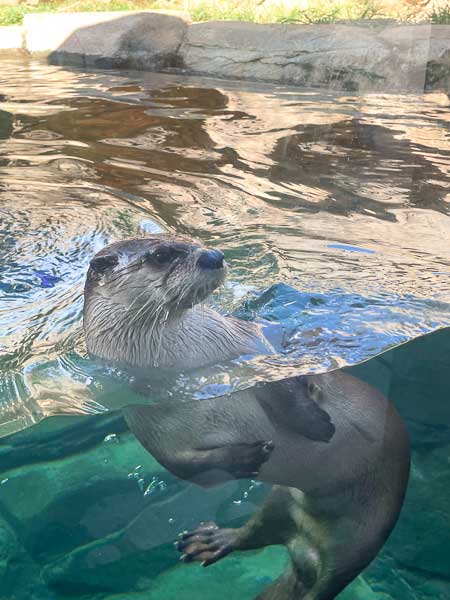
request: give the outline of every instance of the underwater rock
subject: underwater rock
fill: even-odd
[[[0,581],[5,582],[10,577],[11,565],[20,553],[20,545],[14,532],[7,524],[7,523],[0,519]]]
[[[447,587],[446,598],[450,597],[450,512],[448,502],[448,491],[450,487],[450,444],[430,452],[414,453],[409,487],[396,533],[388,547],[389,554],[393,556],[398,567],[426,580],[440,579],[445,580]]]
[[[266,488],[258,485],[245,502],[241,501],[250,482],[231,482],[224,486],[208,490],[178,480],[162,468],[140,445],[130,433],[122,431],[125,424],[115,415],[75,419],[56,418],[45,421],[33,428],[4,439],[0,457],[3,470],[0,474],[0,514],[6,515],[4,553],[15,557],[16,570],[32,571],[34,582],[43,581],[45,593],[35,599],[51,600],[55,597],[122,591],[129,592],[147,589],[158,574],[178,563],[178,555],[172,544],[180,530],[191,528],[204,518],[217,519],[228,524],[244,517],[255,510],[255,503]],[[9,599],[25,592],[27,577],[10,577],[7,560],[0,555],[2,592],[11,581]]]
[[[405,500],[399,520],[380,555],[364,572],[364,576],[377,594],[377,600],[393,599],[448,600],[450,596],[450,563],[448,559],[450,552],[450,512],[448,504],[448,491],[450,487],[450,445],[434,445],[430,444],[413,452],[411,475]]]
[[[110,433],[118,434],[128,430],[125,421],[120,413],[110,413],[86,417],[63,417],[49,418],[35,426],[9,436],[0,439],[0,472],[39,462],[40,463],[56,460],[91,448],[102,441]]]
[[[176,493],[169,489],[156,492],[154,501],[146,507],[122,529],[88,544],[80,545],[76,549],[61,555],[44,569],[44,577],[49,586],[61,592],[69,589],[80,593],[118,591],[139,591],[147,588],[156,576],[178,564],[179,556],[173,545],[180,531],[191,528],[203,520],[212,520],[218,518],[228,523],[243,514],[242,510],[233,510],[233,500],[240,485],[236,482],[231,482],[226,485],[206,490],[187,483]],[[245,513],[253,512],[256,507],[252,502],[245,502]]]
[[[205,569],[198,565],[179,565],[161,574],[154,580],[147,593],[140,600],[178,600],[182,598],[186,600],[196,599],[207,600],[254,600],[258,594],[283,572],[289,559],[286,550],[280,547],[274,547],[250,553],[231,555],[225,560],[216,564],[213,569]]]
[[[347,588],[336,597],[336,600],[381,600],[380,596],[374,592],[365,579],[361,576],[360,576],[352,582]],[[391,600],[387,597],[382,600]]]
[[[395,404],[406,423],[411,434],[413,448],[424,444],[424,428],[433,429],[436,437],[439,430],[447,430],[442,439],[449,439],[450,425],[450,403],[447,401],[450,375],[448,369],[450,362],[450,330],[446,328],[418,338],[390,350],[368,361],[347,370],[378,388]]]
[[[21,545],[18,537],[11,526],[8,524],[7,520],[2,518],[3,511],[0,505],[0,600],[44,600],[57,600],[48,591],[45,587],[40,576],[40,569]]]
[[[393,351],[392,371],[395,375],[392,381],[390,393],[401,413],[408,419],[431,425],[450,428],[450,404],[447,400],[448,396],[450,374],[449,370],[450,360],[449,328],[421,337]]]
[[[152,499],[144,496],[143,485],[154,477],[163,477],[162,467],[128,434],[118,437],[120,443],[102,442],[93,447],[89,452],[76,453],[54,460],[15,467],[13,459],[13,468],[0,474],[1,486],[1,505],[8,515],[28,552],[39,562],[45,562],[52,556],[67,552],[81,544],[85,544],[108,535],[120,528],[137,515]],[[55,445],[63,444],[61,440],[52,439]],[[85,428],[90,428],[86,419]]]

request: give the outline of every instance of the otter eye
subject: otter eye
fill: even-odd
[[[173,255],[169,250],[165,249],[162,249],[152,254],[152,257],[158,264],[163,265],[168,263],[172,261],[173,257]]]
[[[110,267],[112,267],[118,264],[119,259],[117,255],[113,253],[95,257],[90,261],[90,265],[93,271],[99,274],[103,273]]]

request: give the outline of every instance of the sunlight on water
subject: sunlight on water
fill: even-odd
[[[118,409],[144,401],[124,373],[97,365],[86,353],[81,323],[85,274],[93,254],[112,241],[159,232],[179,232],[223,251],[230,268],[227,283],[210,301],[221,312],[260,322],[277,352],[271,356],[245,357],[200,373],[182,373],[176,377],[150,373],[149,395],[157,409],[167,397],[204,400],[265,381],[347,367],[393,399],[408,427],[412,439],[413,465],[409,489],[399,524],[379,557],[338,600],[445,600],[449,597],[448,540],[448,449],[450,414],[448,406],[448,331],[450,304],[450,234],[450,115],[447,95],[435,93],[422,96],[370,94],[363,96],[248,84],[136,72],[80,72],[26,60],[1,63],[0,82],[0,595],[17,600],[126,600],[219,600],[251,600],[284,571],[288,554],[280,547],[230,556],[212,569],[180,565],[173,543],[180,532],[212,519],[234,526],[248,518],[266,497],[267,485],[249,477],[205,490],[176,478],[135,441]],[[296,467],[302,455],[286,457]],[[198,426],[187,418],[181,422],[187,428]]]
[[[367,359],[389,347],[448,324],[450,251],[441,241],[449,236],[448,202],[450,198],[448,99],[440,93],[421,97],[373,95],[359,97],[267,87],[243,90],[229,83],[138,73],[79,73],[32,62],[3,64],[0,109],[1,262],[0,307],[2,385],[4,389],[1,411],[2,431],[11,432],[50,414],[71,411],[91,412],[102,409],[82,387],[96,380],[96,370],[86,357],[80,325],[84,277],[91,256],[110,241],[157,231],[177,231],[222,249],[230,266],[229,282],[213,301],[222,311],[233,311],[243,318],[262,319],[282,343],[278,355],[219,366],[200,380],[190,374],[171,384],[178,391],[203,395],[251,385],[258,380],[278,379],[296,373],[322,371]],[[59,377],[64,382],[64,401],[52,389]]]

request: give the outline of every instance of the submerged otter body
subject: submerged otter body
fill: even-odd
[[[178,543],[184,561],[198,560],[208,566],[235,550],[255,549],[272,544],[285,544],[291,555],[291,568],[258,598],[266,600],[331,600],[374,558],[395,524],[402,504],[409,473],[409,439],[397,412],[381,393],[342,371],[321,375],[296,377],[222,397],[188,403],[170,402],[161,405],[128,407],[125,412],[129,426],[146,449],[176,475],[206,487],[234,478],[257,478],[276,486],[252,519],[239,530],[222,530],[214,524],[204,524],[192,532],[185,532]],[[247,354],[260,354],[272,351],[258,326],[221,315],[198,304],[225,280],[226,270],[222,254],[180,238],[163,235],[112,244],[93,259],[86,281],[84,323],[89,352],[101,358],[132,367],[199,367]]]
[[[283,576],[259,596],[259,600],[331,600],[373,560],[397,521],[407,484],[410,462],[408,437],[397,412],[381,393],[350,375],[337,371],[328,374],[295,378],[222,397],[187,403],[148,407],[134,407],[127,418],[132,429],[146,449],[176,475],[207,487],[231,479],[245,477],[276,484],[262,506],[244,526],[238,529],[222,529],[210,522],[193,531],[183,533],[177,545],[185,562],[199,561],[208,566],[236,550],[252,550],[275,544],[285,544],[291,556],[291,566]],[[309,410],[313,413],[307,426],[302,418]],[[271,440],[269,448],[261,440]],[[295,405],[285,401],[294,398]]]

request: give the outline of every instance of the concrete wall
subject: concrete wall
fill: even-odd
[[[26,15],[23,28],[24,47],[28,52],[48,55],[51,63],[100,67],[131,68],[150,70],[178,69],[190,74],[203,74],[218,77],[276,82],[297,85],[318,86],[351,91],[373,91],[392,92],[431,89],[449,90],[450,84],[450,26],[425,24],[417,25],[399,25],[388,20],[322,25],[267,25],[238,22],[189,23],[178,16],[145,11],[136,13],[87,13]],[[12,47],[16,34],[11,28],[0,28],[0,46]]]
[[[23,48],[22,47],[24,42],[23,38],[24,32],[22,27],[18,26],[10,26],[8,27],[0,27],[0,52],[15,50],[19,50]]]

